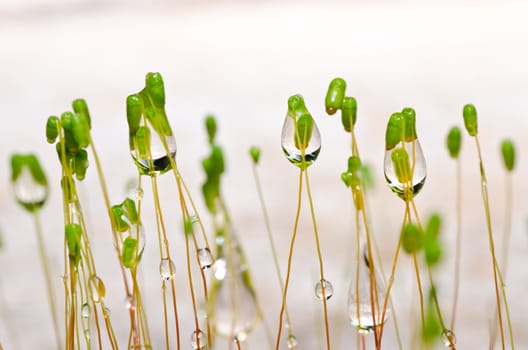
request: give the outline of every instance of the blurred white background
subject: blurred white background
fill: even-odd
[[[428,163],[428,179],[416,202],[424,218],[434,210],[444,215],[443,239],[446,245],[444,263],[436,272],[443,310],[449,316],[451,307],[454,240],[454,164],[443,144],[449,127],[462,124],[462,105],[474,102],[479,112],[480,137],[489,183],[493,225],[499,248],[504,226],[504,174],[498,147],[503,137],[511,137],[517,145],[512,241],[507,289],[517,348],[528,348],[526,287],[528,281],[526,219],[527,213],[526,156],[528,127],[526,97],[528,89],[528,4],[521,1],[325,1],[175,1],[1,0],[0,5],[0,103],[3,125],[0,129],[0,214],[0,225],[6,247],[0,251],[0,343],[7,349],[53,349],[55,345],[31,219],[14,201],[10,185],[8,159],[12,152],[35,152],[41,158],[53,190],[42,217],[60,305],[62,301],[61,285],[63,228],[59,190],[59,166],[53,145],[46,144],[44,127],[47,116],[69,110],[72,99],[84,96],[92,114],[92,134],[102,158],[113,204],[123,201],[125,182],[136,174],[129,154],[124,98],[142,88],[146,71],[161,71],[166,85],[168,114],[178,143],[178,164],[205,218],[206,214],[199,188],[203,179],[200,162],[207,152],[203,118],[208,113],[216,114],[219,124],[218,140],[225,150],[229,168],[224,180],[224,193],[249,260],[270,328],[276,332],[280,295],[252,177],[248,149],[253,143],[262,147],[261,173],[283,270],[285,266],[295,211],[297,170],[285,160],[280,147],[280,133],[289,96],[301,92],[321,131],[323,142],[320,157],[310,170],[327,276],[334,283],[335,293],[329,302],[333,344],[336,349],[356,348],[354,332],[346,319],[346,296],[352,275],[349,263],[353,253],[353,223],[351,198],[338,176],[345,168],[349,150],[349,138],[341,129],[339,117],[328,117],[324,111],[324,95],[330,80],[339,75],[348,81],[347,93],[358,98],[357,136],[362,157],[374,170],[376,186],[369,197],[372,224],[384,255],[385,270],[389,268],[403,214],[403,203],[390,192],[383,179],[384,132],[389,115],[409,105],[416,109],[418,134]],[[494,302],[491,268],[474,141],[465,136],[462,151],[464,217],[463,221],[462,280],[456,333],[458,349],[487,349]],[[317,266],[308,208],[304,208],[294,259],[294,273],[288,300],[295,332],[302,349],[320,349],[321,307],[313,295]],[[121,346],[125,346],[127,326],[123,287],[111,243],[109,227],[93,165],[81,189],[100,274],[107,286],[107,301]],[[184,349],[192,330],[187,284],[183,282],[183,240],[177,216],[176,189],[170,174],[162,178],[162,203],[168,214],[172,248],[179,264]],[[146,220],[148,242],[143,263],[151,325],[156,348],[161,348],[162,335],[158,267],[154,222]],[[393,295],[400,318],[405,349],[416,327],[409,304],[418,305],[411,262],[405,255],[400,261]],[[269,348],[261,325],[244,349]],[[387,349],[396,349],[392,322],[384,342]]]

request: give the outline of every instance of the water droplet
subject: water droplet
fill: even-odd
[[[138,188],[136,194],[136,199],[138,200],[142,200],[143,196],[144,196],[144,192],[142,188]]]
[[[456,342],[456,337],[454,333],[450,330],[449,329],[445,329],[442,334],[442,341],[445,347],[451,347],[451,343],[452,344],[454,345]]]
[[[150,150],[152,158],[152,162],[148,159],[144,159],[137,156],[136,150],[133,147],[135,143],[131,140],[130,144],[132,148],[130,150],[132,156],[139,171],[143,175],[153,176],[164,173],[171,169],[171,162],[169,158],[158,133],[152,130],[150,134]],[[171,157],[174,159],[176,155],[176,142],[173,135],[165,136],[165,137],[169,151]]]
[[[385,316],[382,321],[383,304],[386,294],[386,289],[375,270],[371,272],[375,273],[372,280],[370,267],[374,269],[374,264],[371,264],[368,258],[368,252],[366,244],[362,249],[359,270],[354,269],[354,273],[350,287],[348,301],[348,314],[351,324],[362,334],[366,334],[372,332],[374,328],[382,325],[387,319],[391,309],[387,308],[385,312]],[[374,301],[371,300],[371,286],[374,288],[373,292],[378,294],[374,297]],[[376,299],[379,303],[379,308],[375,305]],[[355,275],[357,271],[360,275]],[[375,306],[373,311],[372,305]],[[371,285],[371,279],[373,282]]]
[[[92,300],[96,303],[100,303],[105,296],[105,286],[103,282],[100,278],[95,275],[90,276],[89,284]]]
[[[164,259],[161,259],[159,267],[160,273],[162,280],[170,280],[174,278],[175,276],[175,268],[174,264],[171,259],[166,258],[162,258]]]
[[[136,306],[135,304],[135,300],[134,296],[128,294],[125,300],[125,305],[128,310],[134,310]]]
[[[82,305],[81,312],[81,316],[86,319],[87,318],[89,317],[90,313],[90,308],[87,302]]]
[[[295,139],[295,123],[292,116],[286,115],[286,117],[282,128],[281,141],[283,151],[289,161],[295,165],[301,167],[303,166],[301,149],[296,146]],[[304,151],[304,166],[306,167],[312,164],[317,159],[321,146],[321,140],[319,131],[317,126],[314,121],[313,126],[312,134],[308,144]]]
[[[203,270],[207,270],[208,269],[213,265],[214,261],[213,257],[209,249],[210,248],[202,248],[198,250],[198,257],[201,269]]]
[[[298,346],[298,342],[295,336],[294,335],[290,335],[288,338],[288,349],[294,349]]]
[[[104,318],[110,318],[111,314],[111,310],[107,307],[105,307],[103,313]]]
[[[134,239],[138,242],[138,249],[137,253],[140,260],[146,244],[146,236],[144,226],[140,224],[139,226],[134,224],[130,224],[130,229],[126,232],[128,233],[128,237],[130,237]],[[124,240],[127,237],[123,237]],[[139,237],[138,239],[138,235],[139,233]]]
[[[392,158],[392,152],[400,147],[401,150],[401,143],[396,148],[385,151],[384,164],[384,170],[386,181],[393,192],[397,194],[400,198],[405,199],[405,192],[408,191],[411,198],[417,195],[422,188],[426,179],[426,162],[418,138],[413,141],[403,143],[406,152],[409,158],[409,163],[412,175],[412,181],[409,183],[401,183],[397,177]]]
[[[34,180],[28,167],[24,165],[19,176],[14,184],[14,193],[18,203],[28,210],[33,211],[40,209],[44,204],[48,195],[48,187],[38,183]]]
[[[205,334],[205,333],[200,330],[196,331],[194,331],[191,336],[191,344],[193,349],[196,350],[203,350],[207,349],[207,338]]]
[[[324,279],[323,279],[319,281],[318,281],[315,287],[315,293],[317,297],[321,300],[325,299],[327,300],[331,298],[333,294],[333,285],[328,281]]]

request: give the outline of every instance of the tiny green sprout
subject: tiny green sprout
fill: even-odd
[[[249,152],[252,159],[255,165],[257,165],[259,162],[261,152],[260,148],[256,146],[252,146]]]
[[[121,259],[123,263],[124,266],[130,269],[135,267],[137,262],[136,259],[138,243],[136,239],[129,237],[128,237],[123,241],[122,254]]]
[[[208,115],[205,120],[206,132],[207,130],[209,144],[214,144],[215,137],[217,130],[217,125],[215,117],[211,115]]]
[[[136,132],[140,125],[143,109],[142,101],[141,97],[137,94],[132,94],[127,97],[126,101],[126,105],[127,121],[129,126],[129,130],[132,134]]]
[[[307,113],[301,115],[298,119],[296,124],[295,135],[295,145],[298,149],[302,150],[307,148],[311,138],[313,129],[314,123],[313,119],[311,115]]]
[[[423,238],[424,234],[416,224],[408,223],[404,228],[402,235],[402,246],[405,252],[409,254],[413,254],[419,251],[423,246]]]
[[[467,131],[470,136],[476,136],[478,131],[477,116],[477,112],[475,106],[471,104],[466,104],[463,109],[463,116],[465,127]]]
[[[88,129],[91,129],[91,119],[87,104],[85,100],[81,98],[80,98],[73,100],[72,105],[73,110],[76,114],[80,114],[83,115],[88,125]]]
[[[77,179],[80,181],[84,180],[89,163],[88,158],[88,154],[85,150],[81,149],[75,156],[74,165],[75,174]]]
[[[189,217],[185,217],[184,220],[184,231],[186,235],[192,235],[193,233],[193,222],[191,218]]]
[[[47,121],[46,126],[46,134],[47,142],[51,144],[55,142],[59,134],[60,122],[59,118],[56,116],[50,116]]]
[[[357,102],[355,98],[346,96],[348,97],[344,97],[341,110],[341,114],[342,124],[346,132],[351,132],[355,124],[357,116]]]
[[[455,126],[450,129],[450,130],[447,137],[447,146],[449,153],[452,158],[458,158],[461,147],[461,138],[462,136],[460,128],[456,126]]]
[[[501,146],[501,151],[504,163],[505,168],[509,171],[513,171],[515,164],[515,148],[513,143],[510,139],[506,139],[502,141]]]
[[[404,118],[404,122],[405,134],[404,138],[406,142],[410,142],[415,140],[417,139],[416,128],[416,113],[414,109],[409,107],[407,107],[402,110],[401,114],[402,114]]]
[[[403,184],[407,183],[411,181],[411,169],[409,157],[407,151],[403,148],[397,148],[392,151],[391,156],[392,161],[395,173],[397,178],[399,182]]]
[[[85,148],[89,145],[90,141],[90,129],[88,120],[85,114],[75,113],[72,119],[72,133],[74,137],[76,142],[81,148]]]
[[[69,253],[69,258],[73,261],[76,266],[79,261],[81,256],[80,251],[81,243],[82,229],[79,224],[67,224],[65,227],[65,237]]]
[[[390,150],[397,146],[403,139],[404,133],[404,116],[400,113],[393,113],[390,118],[387,126],[385,140],[386,145],[385,148],[386,150]]]
[[[330,115],[335,114],[338,109],[341,109],[346,88],[346,82],[341,78],[334,78],[330,83],[326,96],[325,101],[326,112]]]
[[[150,140],[151,136],[150,133],[150,129],[146,126],[142,126],[137,129],[136,136],[136,149],[140,158],[147,159],[149,159],[150,151],[149,153],[150,145]]]
[[[148,73],[146,76],[146,85],[147,91],[153,103],[156,108],[164,108],[165,104],[165,92],[164,85],[162,77],[160,73]]]

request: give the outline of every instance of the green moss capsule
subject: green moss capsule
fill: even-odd
[[[349,172],[354,173],[358,173],[356,172],[360,171],[362,165],[361,160],[358,156],[352,156],[348,158],[347,168]]]
[[[346,96],[348,97],[344,97],[341,110],[341,114],[342,124],[346,132],[351,132],[354,126],[356,121],[357,111],[357,103],[355,98]]]
[[[205,120],[206,132],[207,130],[209,144],[213,144],[214,142],[217,130],[217,125],[215,117],[211,115],[208,115]]]
[[[90,129],[88,120],[85,114],[77,113],[73,115],[72,122],[72,134],[76,142],[81,148],[85,148],[89,145],[90,141]]]
[[[329,115],[332,115],[336,113],[336,111],[342,107],[344,97],[346,88],[346,82],[341,78],[335,78],[330,82],[328,90],[326,96],[325,100],[325,104],[326,110]]]
[[[137,259],[136,258],[138,254],[137,253],[138,243],[136,239],[129,237],[128,237],[123,241],[122,254],[121,259],[124,266],[130,269],[135,267],[137,263]]]
[[[165,92],[164,85],[162,77],[160,73],[148,73],[146,76],[146,87],[151,100],[155,107],[160,108],[164,108],[165,104]]]
[[[71,261],[76,265],[78,264],[81,256],[80,251],[81,247],[81,243],[82,229],[80,225],[76,224],[67,224],[65,227],[65,237],[68,249],[68,254]]]
[[[404,140],[407,142],[411,142],[417,139],[416,128],[416,114],[414,109],[412,108],[407,107],[402,110],[401,114],[403,115],[404,119],[404,130],[405,128],[404,135]]]
[[[78,180],[81,181],[85,179],[87,169],[89,165],[88,156],[87,152],[84,150],[80,150],[75,156],[74,165],[75,163],[75,174]]]
[[[508,139],[506,139],[502,141],[501,146],[501,151],[505,168],[509,171],[513,171],[515,164],[515,149],[514,145],[512,141]]]
[[[72,103],[72,107],[74,112],[77,114],[81,114],[85,117],[88,127],[89,131],[91,128],[91,118],[86,101],[84,99],[80,98],[79,99],[75,99]]]
[[[123,205],[115,205],[111,207],[111,212],[118,232],[123,232],[127,231],[130,227],[127,221],[125,220],[126,216],[125,212],[122,206]]]
[[[11,165],[11,181],[14,182],[17,180],[20,175],[22,171],[22,168],[25,164],[25,156],[23,156],[19,154],[13,154],[10,159]]]
[[[390,150],[397,146],[403,140],[404,136],[404,116],[400,113],[393,113],[390,118],[387,126],[385,139],[386,147],[385,145],[386,150]]]
[[[142,99],[138,94],[134,94],[128,96],[126,100],[126,109],[128,126],[131,133],[135,133],[138,128],[139,128],[143,111]]]
[[[47,142],[51,144],[55,142],[59,134],[60,122],[59,118],[56,116],[50,116],[47,121],[46,126],[46,134]]]
[[[408,223],[404,228],[402,235],[402,246],[405,252],[409,254],[413,254],[419,251],[423,246],[423,232],[419,228],[419,227],[412,223]]]
[[[314,121],[310,114],[302,114],[298,119],[296,124],[295,135],[295,145],[298,149],[302,150],[307,148],[311,138],[313,129]]]
[[[403,184],[407,183],[411,181],[411,171],[410,162],[408,154],[406,150],[402,148],[396,148],[391,152],[391,157],[393,164],[395,174],[399,182]]]
[[[476,136],[478,131],[477,116],[477,112],[475,106],[471,104],[466,104],[463,109],[463,116],[465,127],[467,131],[470,136]]]
[[[257,146],[252,146],[249,151],[251,158],[255,165],[259,163],[261,152],[260,148],[256,147]]]
[[[458,158],[461,147],[462,134],[460,128],[455,126],[451,128],[447,136],[447,138],[446,142],[449,153],[452,158]]]
[[[193,231],[193,222],[191,218],[189,217],[185,217],[184,222],[184,233],[187,235],[192,235]]]
[[[136,133],[136,149],[139,155],[139,158],[145,159],[149,159],[150,157],[150,140],[151,136],[150,133],[150,129],[146,126],[143,126],[139,127]]]
[[[125,215],[128,219],[131,224],[137,224],[138,222],[138,215],[135,203],[132,199],[128,198],[126,198],[121,204],[121,206],[123,210]]]
[[[303,98],[301,95],[297,94],[292,96],[288,99],[288,115],[291,117],[296,118],[302,115],[303,114],[309,114],[307,109]]]

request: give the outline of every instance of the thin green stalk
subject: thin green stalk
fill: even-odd
[[[460,278],[460,263],[461,241],[462,208],[461,193],[461,166],[459,158],[457,158],[456,165],[456,240],[455,255],[454,278],[454,293],[453,302],[451,316],[450,329],[455,333],[455,325],[457,309],[459,288]]]

